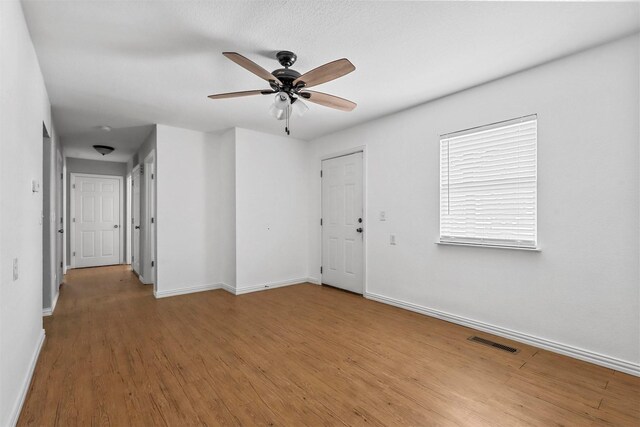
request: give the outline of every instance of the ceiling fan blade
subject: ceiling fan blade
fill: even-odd
[[[240,97],[256,95],[264,94],[263,95],[275,93],[274,91],[266,90],[249,90],[251,91],[232,92],[219,94],[209,95],[208,98],[213,99],[222,99]]]
[[[348,59],[344,58],[342,59],[336,60],[316,68],[306,73],[294,80],[293,84],[294,86],[300,83],[304,83],[304,87],[312,87],[341,77],[355,70],[355,67]]]
[[[344,111],[351,111],[358,105],[353,102],[336,96],[314,91],[303,91],[299,93],[301,97],[311,102],[328,107]]]
[[[237,64],[251,72],[261,78],[267,81],[274,81],[282,85],[282,82],[265,69],[260,66],[254,62],[243,56],[235,52],[223,52],[223,55]]]

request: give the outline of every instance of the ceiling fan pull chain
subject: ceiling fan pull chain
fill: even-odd
[[[288,136],[289,135],[290,135],[289,125],[290,113],[290,106],[287,106],[285,110],[286,118],[286,123],[285,130]]]

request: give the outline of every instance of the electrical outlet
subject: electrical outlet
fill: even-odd
[[[13,281],[17,281],[19,277],[18,260],[18,258],[14,258],[16,259],[13,259]]]
[[[35,193],[40,191],[40,182],[37,180],[32,180],[32,192],[34,192]]]
[[[386,212],[384,211],[380,211],[379,214],[379,220],[382,221],[386,221]]]
[[[397,243],[397,241],[396,234],[390,234],[390,245],[396,245]]]

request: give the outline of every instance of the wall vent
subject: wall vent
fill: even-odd
[[[481,344],[499,349],[510,353],[515,354],[519,352],[519,350],[513,347],[502,344],[483,338],[476,336],[471,336],[467,340]]]

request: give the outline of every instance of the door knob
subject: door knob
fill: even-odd
[[[118,225],[114,225],[114,228],[118,229],[116,228],[120,227]]]
[[[138,226],[135,226],[135,229],[140,229],[140,228],[139,224]]]
[[[59,229],[58,232],[59,233],[64,233],[64,230],[63,229]]]
[[[356,230],[358,233],[362,233],[363,232],[363,228],[359,227],[361,228],[357,228]]]

